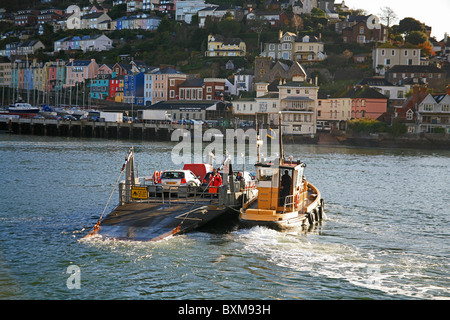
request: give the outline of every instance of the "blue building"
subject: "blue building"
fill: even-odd
[[[111,79],[111,75],[109,74],[98,74],[96,78],[91,80],[91,98],[96,99],[107,99],[109,95],[109,80]]]
[[[144,105],[144,72],[138,72],[136,73],[131,73],[124,75],[124,86],[123,90],[124,94],[124,103],[135,104],[140,105]]]

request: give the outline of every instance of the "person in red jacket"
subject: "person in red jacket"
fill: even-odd
[[[213,171],[212,175],[210,176],[209,185],[209,193],[211,193],[216,194],[218,191],[218,187],[222,185],[222,178],[220,174],[221,173],[218,173],[217,169],[214,168]]]

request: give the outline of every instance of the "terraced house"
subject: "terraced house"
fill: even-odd
[[[94,59],[88,60],[76,60],[72,58],[66,66],[66,79],[64,87],[69,87],[74,86],[78,83],[82,83],[89,79],[93,79],[97,76],[99,66]]]
[[[112,48],[112,40],[104,35],[87,35],[85,36],[71,36],[60,39],[54,42],[54,52],[58,52],[62,50],[66,51],[71,50],[82,50],[83,52],[90,51],[99,51],[108,50]]]

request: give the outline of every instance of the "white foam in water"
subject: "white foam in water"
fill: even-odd
[[[320,276],[332,279],[343,279],[356,286],[381,291],[387,294],[425,299],[433,299],[448,298],[450,290],[444,283],[449,280],[442,279],[442,286],[437,285],[431,280],[427,283],[423,281],[425,276],[423,268],[430,268],[428,264],[421,266],[421,262],[412,255],[404,257],[394,257],[395,261],[391,263],[385,261],[393,258],[392,253],[387,257],[367,250],[363,252],[355,247],[333,243],[320,243],[309,240],[310,235],[298,236],[287,233],[280,232],[263,227],[256,227],[249,229],[236,230],[237,240],[243,243],[242,249],[247,253],[263,256],[268,261],[280,267],[289,268],[298,272],[306,273],[310,276]],[[414,281],[418,278],[422,281]]]

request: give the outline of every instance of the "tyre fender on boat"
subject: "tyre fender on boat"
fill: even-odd
[[[323,219],[324,205],[324,201],[322,198],[320,201],[320,205],[318,210],[319,214],[319,219],[321,220]]]
[[[312,213],[313,212],[308,212],[307,214],[307,218],[310,225],[312,225],[314,222],[314,217]]]
[[[319,221],[320,220],[319,217],[319,210],[317,209],[313,209],[312,214],[313,212],[313,216],[315,221]]]

